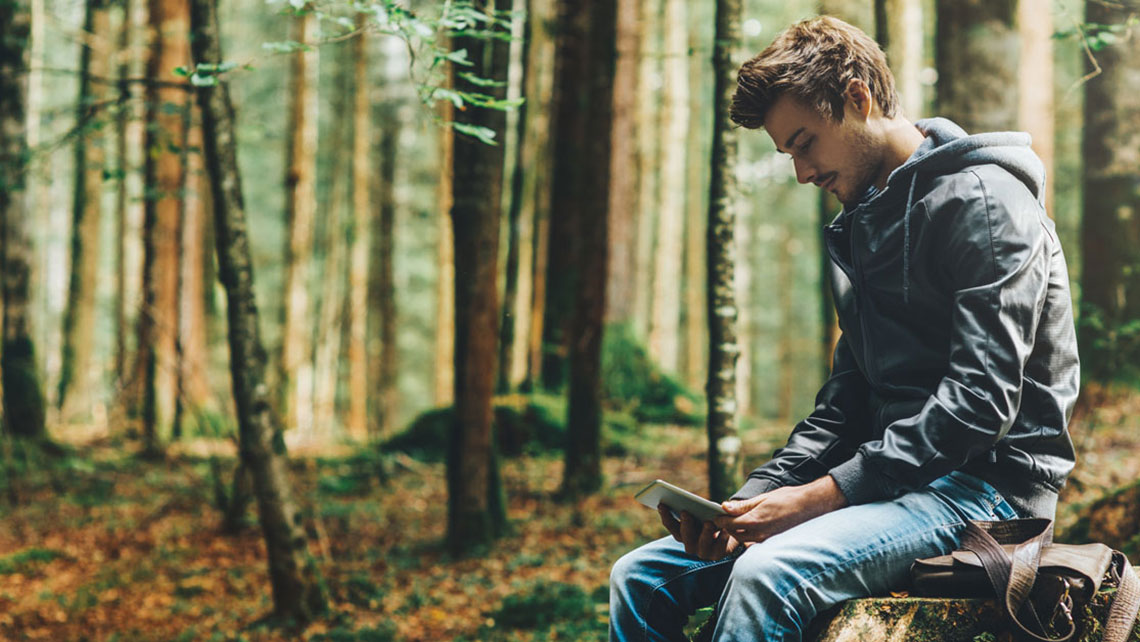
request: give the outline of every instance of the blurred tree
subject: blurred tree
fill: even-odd
[[[379,132],[378,167],[369,179],[377,200],[376,213],[370,217],[369,256],[374,263],[368,270],[367,297],[367,363],[369,434],[374,438],[390,436],[395,427],[395,419],[398,415],[397,369],[399,364],[399,353],[397,343],[397,297],[394,273],[396,219],[396,188],[399,141],[402,128],[398,79],[385,73]],[[390,69],[396,64],[408,64],[402,59],[395,55],[404,51],[403,44],[390,39],[384,62],[384,69]]]
[[[614,94],[609,216],[609,257],[606,310],[607,323],[627,323],[632,321],[636,267],[636,226],[638,202],[638,185],[641,160],[637,153],[638,131],[642,125],[638,121],[639,59],[642,41],[639,35],[642,18],[642,0],[618,0]]]
[[[3,426],[5,434],[46,441],[43,392],[36,365],[34,343],[29,333],[28,317],[31,243],[28,236],[27,224],[32,218],[27,208],[26,184],[29,159],[26,125],[30,12],[26,0],[13,0],[0,4],[0,235],[0,257],[3,312],[0,352],[0,384],[3,390]]]
[[[737,435],[736,364],[740,351],[737,342],[737,309],[734,272],[736,257],[734,233],[738,193],[736,184],[737,132],[729,117],[731,101],[736,88],[736,66],[734,56],[741,40],[742,0],[717,0],[713,57],[715,93],[706,257],[707,265],[707,315],[709,327],[709,358],[706,390],[708,411],[707,424],[708,445],[709,495],[715,501],[721,501],[733,495],[741,481],[741,442]]]
[[[649,335],[653,298],[654,249],[660,200],[661,151],[662,147],[660,131],[663,125],[662,96],[663,74],[663,47],[662,43],[664,0],[643,0],[637,94],[637,146],[639,158],[637,192],[635,268],[635,282],[633,286],[633,321],[636,337],[645,341]]]
[[[308,434],[312,428],[312,364],[309,279],[312,256],[313,229],[316,206],[316,159],[318,144],[318,85],[319,51],[311,42],[316,36],[316,16],[312,5],[307,4],[292,17],[293,38],[301,47],[291,55],[288,119],[286,127],[286,166],[284,182],[286,205],[285,277],[283,291],[281,345],[278,363],[279,375],[280,411],[287,429],[296,429],[302,434]]]
[[[106,0],[86,0],[82,41],[80,45],[79,78],[76,118],[78,130],[74,147],[75,161],[68,294],[63,320],[61,369],[56,402],[64,422],[76,415],[88,420],[93,400],[94,385],[92,367],[95,322],[96,282],[99,253],[103,192],[107,142],[103,126],[111,100],[109,44],[112,40],[110,6]]]
[[[1091,51],[1087,66],[1089,75],[1085,90],[1083,154],[1084,158],[1081,292],[1082,296],[1080,335],[1085,376],[1096,381],[1127,380],[1135,383],[1140,373],[1140,193],[1137,174],[1140,167],[1140,85],[1140,23],[1136,22],[1137,3],[1116,4],[1089,0],[1085,5],[1085,42]]]
[[[1055,89],[1053,39],[1054,27],[1051,0],[1019,0],[1017,22],[1021,44],[1020,61],[1017,72],[1019,103],[1017,128],[1028,132],[1032,138],[1032,147],[1044,164],[1046,173],[1045,190],[1046,211],[1054,217],[1053,207],[1055,154],[1054,147],[1056,114],[1054,106],[1054,93]]]
[[[455,347],[456,333],[454,240],[452,230],[451,210],[453,201],[454,132],[451,127],[440,128],[438,142],[440,171],[437,186],[437,245],[436,332],[433,354],[434,391],[433,400],[436,406],[450,405],[453,401],[455,388]],[[437,114],[442,122],[452,122],[454,112],[453,103],[441,100],[437,105]],[[444,82],[444,88],[450,88],[450,75]]]
[[[924,117],[925,113],[920,73],[923,63],[923,0],[874,0],[874,26],[875,38],[886,53],[890,67],[894,76],[904,115],[912,121]]]
[[[161,451],[161,440],[172,436],[176,406],[178,362],[179,276],[181,246],[183,166],[179,148],[187,144],[181,107],[184,103],[186,85],[175,76],[175,69],[189,63],[187,0],[150,0],[149,18],[153,39],[147,67],[145,166],[143,302],[138,321],[136,378],[141,381],[144,451],[153,455]]]
[[[688,51],[688,22],[686,0],[665,0],[664,25],[664,95],[662,103],[662,131],[656,135],[661,136],[659,198],[657,212],[656,248],[654,252],[652,301],[648,342],[650,353],[666,372],[676,373],[679,366],[680,320],[685,198],[685,175],[688,133],[690,125]]]
[[[566,283],[572,288],[567,344],[569,352],[569,378],[567,432],[562,492],[570,497],[596,492],[602,485],[601,452],[601,358],[608,259],[608,220],[614,73],[616,60],[617,0],[560,1],[553,101],[555,108],[552,132],[554,158],[551,219],[565,221],[568,236],[558,237],[561,244],[568,247],[573,273]]]
[[[312,621],[327,609],[323,585],[316,564],[309,553],[301,516],[292,499],[282,429],[274,420],[271,394],[265,383],[266,355],[261,339],[254,292],[249,242],[237,157],[234,112],[226,82],[211,74],[223,67],[215,0],[191,0],[191,40],[199,77],[197,96],[203,118],[204,152],[211,185],[219,277],[226,290],[232,386],[238,413],[241,462],[251,478],[267,550],[275,613],[281,618],[301,623]]]
[[[129,150],[140,145],[140,131],[135,122],[134,103],[136,83],[128,82],[133,65],[137,62],[139,48],[133,46],[132,38],[137,27],[136,16],[140,0],[124,0],[119,4],[120,12],[117,55],[119,62],[116,72],[119,80],[114,134],[115,176],[116,187],[114,216],[115,222],[114,254],[115,258],[114,313],[114,372],[119,384],[127,374],[127,347],[128,317],[126,249],[128,229],[128,216],[131,206],[128,194]]]
[[[497,286],[497,266],[500,225],[503,154],[501,145],[487,144],[470,136],[455,136],[452,156],[453,201],[451,210],[454,244],[455,308],[454,418],[452,423],[447,466],[448,486],[448,546],[455,554],[472,551],[504,533],[506,522],[506,508],[493,439],[492,404],[496,365],[499,313]],[[466,74],[457,66],[451,66],[454,91],[500,98],[507,74],[508,46],[493,33],[504,29],[498,12],[507,12],[511,5],[505,0],[477,4],[485,16],[483,34],[471,28],[453,35],[453,48],[466,50],[468,59],[474,63]],[[471,131],[486,127],[500,141],[505,127],[504,111],[472,105],[454,114],[459,128]],[[489,80],[492,86],[479,86]]]
[[[1018,112],[1018,72],[1021,61],[1019,54],[1020,44],[1017,24],[1018,0],[936,0],[936,24],[935,45],[938,76],[936,98],[938,114],[954,121],[970,133],[1011,130],[1016,128]]]
[[[347,433],[353,439],[363,442],[369,438],[367,410],[369,397],[373,392],[368,379],[366,349],[368,314],[368,285],[371,221],[374,215],[371,188],[373,181],[370,155],[374,136],[371,118],[370,83],[368,75],[368,39],[362,34],[353,42],[353,79],[354,93],[353,114],[351,215],[348,238],[348,267],[349,271],[346,307],[347,315],[349,407],[346,422]]]
[[[211,405],[211,397],[209,385],[207,334],[207,296],[213,289],[206,287],[206,275],[212,276],[213,249],[206,246],[206,210],[204,201],[208,199],[208,188],[203,184],[204,170],[200,151],[202,146],[202,132],[192,96],[188,94],[183,109],[183,127],[186,134],[186,144],[182,147],[183,182],[180,192],[183,196],[183,217],[181,235],[181,259],[179,285],[180,301],[177,350],[178,354],[178,392],[173,430],[176,437],[183,435],[183,425],[188,416],[196,426],[202,411]]]

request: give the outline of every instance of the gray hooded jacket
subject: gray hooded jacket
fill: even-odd
[[[884,191],[872,189],[854,209],[845,210],[824,232],[832,262],[831,279],[842,335],[836,348],[832,375],[817,395],[815,411],[796,426],[787,443],[769,462],[753,471],[735,498],[751,497],[784,485],[798,485],[830,473],[851,505],[893,498],[957,469],[977,476],[993,485],[1023,517],[1055,515],[1057,492],[1074,466],[1074,450],[1066,428],[1078,390],[1079,368],[1067,269],[1054,227],[1043,206],[1044,170],[1025,133],[991,133],[969,136],[953,122],[937,118],[915,123],[927,138],[911,157],[890,175]]]

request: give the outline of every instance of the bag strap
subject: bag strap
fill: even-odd
[[[1075,634],[1075,624],[1070,613],[1071,602],[1066,593],[1058,596],[1051,618],[1059,608],[1067,614],[1068,630],[1057,637],[1049,637],[1032,603],[1028,598],[1036,578],[1042,549],[1052,543],[1052,521],[1045,519],[1017,519],[998,522],[968,521],[962,539],[962,548],[974,552],[978,557],[1008,617],[1027,635],[1042,642],[1066,642]],[[1112,573],[1116,576],[1118,587],[1110,605],[1103,642],[1125,642],[1133,629],[1140,606],[1140,580],[1126,557],[1118,551],[1113,551]],[[1000,544],[1016,544],[1011,554],[1007,554]],[[1036,629],[1031,628],[1022,620],[1028,620]]]
[[[1075,634],[1075,626],[1071,618],[1067,619],[1069,626],[1067,631],[1055,637],[1047,634],[1039,616],[1028,598],[1036,578],[1042,550],[1052,540],[1052,521],[1045,519],[1022,519],[991,522],[967,521],[962,538],[962,548],[973,552],[977,555],[1006,614],[1026,635],[1042,642],[1067,642]],[[1008,556],[1001,543],[1016,545]]]
[[[1140,606],[1140,580],[1126,557],[1120,551],[1113,551],[1113,572],[1119,574],[1119,584],[1110,608],[1105,627],[1104,642],[1125,642],[1133,629]]]

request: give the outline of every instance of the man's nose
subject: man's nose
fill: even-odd
[[[812,168],[802,159],[796,158],[794,161],[794,165],[797,181],[802,184],[814,182],[815,174],[814,168]]]

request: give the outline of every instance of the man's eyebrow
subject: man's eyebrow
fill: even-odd
[[[807,128],[803,127],[800,127],[789,137],[785,143],[785,147],[789,149],[793,146],[796,139]],[[781,149],[777,151],[782,151]]]

